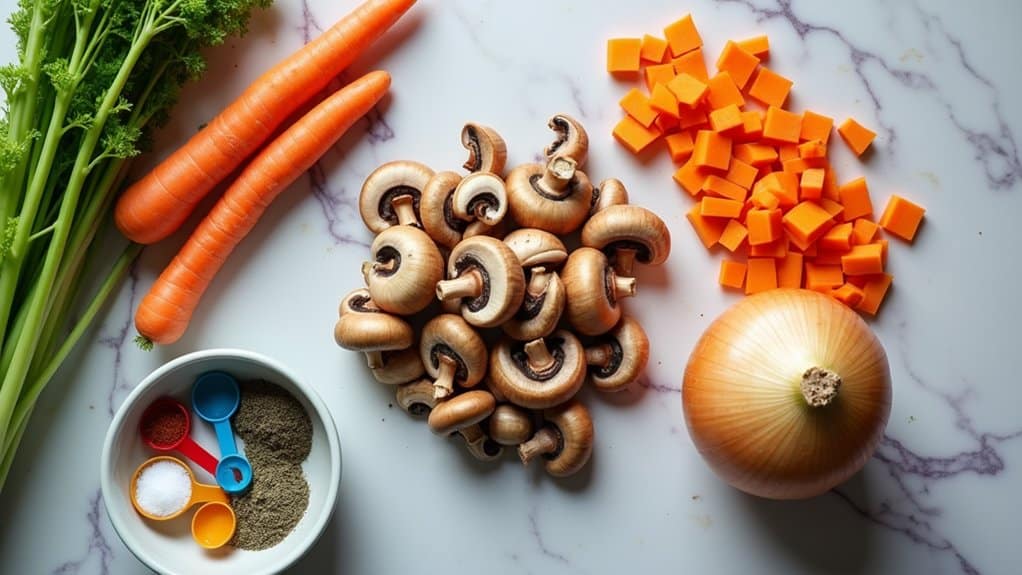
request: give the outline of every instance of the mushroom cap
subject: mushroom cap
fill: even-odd
[[[368,291],[363,288],[355,290],[344,297],[341,304],[342,312],[335,325],[334,334],[336,343],[342,348],[362,352],[371,352],[404,349],[410,347],[414,341],[414,334],[410,325],[401,318],[385,312],[375,305]]]
[[[456,187],[452,200],[452,208],[456,217],[465,220],[478,220],[489,226],[493,226],[502,221],[507,211],[507,199],[504,181],[497,175],[487,172],[477,172],[464,177]]]
[[[433,386],[433,382],[426,379],[420,379],[405,384],[399,385],[396,394],[396,400],[399,406],[407,413],[413,416],[419,417],[427,415],[434,408],[438,401],[434,398]]]
[[[572,117],[565,114],[557,114],[549,119],[548,125],[556,134],[556,138],[550,145],[545,148],[544,152],[547,157],[558,155],[570,157],[575,160],[580,168],[586,164],[589,143],[587,133],[582,124]]]
[[[427,373],[433,378],[437,378],[440,371],[440,356],[445,355],[453,359],[457,366],[454,381],[464,387],[472,387],[478,384],[485,374],[487,366],[487,346],[481,337],[460,315],[450,314],[441,314],[428,321],[423,328],[419,348],[419,354]]]
[[[462,145],[468,150],[469,156],[463,167],[471,172],[488,172],[498,175],[502,175],[506,163],[507,151],[506,144],[502,137],[493,128],[470,122],[464,125],[461,134]]]
[[[641,263],[652,265],[658,265],[664,262],[670,254],[671,240],[670,233],[663,220],[651,211],[640,206],[630,205],[611,205],[594,214],[583,227],[581,237],[582,245],[602,250],[606,253],[622,248],[636,250],[635,259]]]
[[[410,195],[413,199],[413,206],[418,219],[420,210],[419,204],[422,191],[433,174],[433,170],[421,163],[407,160],[399,160],[385,163],[372,172],[364,181],[359,198],[359,211],[365,225],[374,233],[379,233],[388,228],[398,224],[398,217],[391,203],[394,198],[404,195]]]
[[[469,223],[463,234],[462,239],[466,239],[477,236],[483,235],[499,239],[503,239],[507,234],[509,218],[506,217],[492,226],[478,220]]]
[[[422,310],[432,302],[435,284],[443,278],[443,259],[433,240],[424,231],[408,226],[393,226],[381,232],[374,240],[371,246],[371,258],[376,263],[364,265],[363,272],[374,302],[382,309],[401,315],[410,315]]]
[[[507,403],[502,403],[496,407],[489,419],[488,426],[490,437],[500,445],[517,445],[526,441],[532,436],[533,424],[531,416],[523,408]]]
[[[543,416],[546,424],[554,428],[559,437],[559,451],[545,455],[544,467],[549,474],[559,478],[569,476],[580,470],[591,458],[594,442],[594,427],[588,409],[576,399],[544,411]]]
[[[555,235],[542,229],[532,228],[521,228],[511,232],[504,238],[504,242],[515,254],[523,268],[530,268],[536,266],[543,266],[549,269],[556,269],[567,259],[568,253],[562,241]]]
[[[626,278],[619,278],[611,267],[605,254],[593,248],[581,247],[572,252],[561,273],[561,277],[566,287],[566,304],[565,315],[569,323],[580,333],[587,335],[597,335],[607,332],[617,324],[622,312],[618,299],[619,295],[617,285],[618,281]],[[631,280],[633,289],[635,280]]]
[[[599,186],[594,188],[592,202],[590,210],[590,215],[594,214],[612,205],[627,205],[629,201],[629,197],[626,189],[623,183],[619,180],[615,178],[609,178],[602,181]]]
[[[589,380],[597,390],[612,392],[623,390],[640,376],[648,363],[649,355],[649,341],[645,332],[637,320],[628,315],[623,315],[617,325],[610,332],[598,337],[595,346],[606,346],[611,350],[604,364],[589,364],[588,374]],[[586,349],[592,349],[592,345]]]
[[[524,227],[538,228],[560,235],[568,234],[578,229],[588,216],[592,197],[592,185],[585,173],[578,169],[575,161],[567,157],[555,156],[544,166],[537,164],[522,164],[511,170],[506,179],[506,187],[510,213],[515,222]],[[563,189],[554,189],[546,184],[545,179],[554,177],[566,183]]]
[[[525,349],[525,343],[505,337],[501,339],[490,354],[490,376],[493,387],[510,402],[529,409],[544,409],[567,401],[580,389],[585,377],[585,362],[584,351],[580,342],[572,333],[566,330],[559,330],[544,339],[554,361],[551,366],[538,370],[531,367]]]
[[[470,390],[443,401],[434,406],[428,417],[428,424],[433,433],[440,435],[446,435],[480,422],[487,418],[493,411],[496,405],[494,398],[490,393],[484,390]]]
[[[462,179],[461,175],[451,171],[442,171],[436,173],[429,179],[422,192],[420,200],[420,217],[424,230],[437,244],[451,249],[462,239],[462,235],[469,222],[458,218],[454,213],[452,202],[454,191]]]
[[[398,351],[389,351],[382,353],[383,366],[372,369],[372,375],[378,382],[389,385],[403,384],[419,378],[426,372],[421,360],[418,349],[414,347],[409,347]]]
[[[501,325],[502,330],[513,339],[527,341],[547,336],[555,330],[565,308],[566,294],[566,289],[563,282],[556,272],[548,271],[540,267],[532,270],[532,275],[522,305],[514,316]],[[547,278],[543,289],[538,293],[532,293],[532,289],[536,276],[541,273]]]
[[[467,322],[477,327],[494,327],[507,321],[519,308],[524,298],[525,286],[523,270],[515,255],[501,240],[487,236],[474,236],[461,241],[452,251],[447,263],[447,274],[449,278],[457,278],[473,270],[477,271],[482,279],[482,291],[478,296],[462,298],[461,313]]]

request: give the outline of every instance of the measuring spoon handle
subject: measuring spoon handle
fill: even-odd
[[[238,454],[237,448],[232,428],[229,420],[224,420],[213,423],[219,445],[222,458],[232,455]]]
[[[229,499],[226,493],[218,486],[203,484],[196,482],[192,484],[192,494],[188,504],[188,508],[197,503],[204,503],[214,501],[224,503],[229,503]]]
[[[218,460],[190,437],[186,436],[177,448],[179,452],[195,463],[200,467],[215,477]]]

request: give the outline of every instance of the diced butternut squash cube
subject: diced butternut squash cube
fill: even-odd
[[[776,261],[772,258],[750,258],[747,263],[746,294],[752,294],[773,289],[777,287]]]
[[[839,187],[839,194],[840,202],[844,208],[842,216],[845,221],[850,221],[856,218],[873,216],[873,209],[865,177],[859,177],[844,184]]]
[[[749,96],[765,105],[782,108],[794,82],[780,75],[765,67],[760,67],[757,73],[748,89]]]
[[[855,308],[859,310],[871,315],[876,315],[893,280],[893,276],[885,273],[875,276],[871,276],[862,286],[863,298]]]
[[[827,116],[821,115],[809,110],[803,112],[800,130],[800,139],[804,141],[817,140],[821,142],[825,147],[828,143],[833,124],[833,119]]]
[[[750,190],[754,184],[758,171],[755,167],[737,158],[731,157],[730,164],[725,179],[741,187],[746,190]]]
[[[687,73],[705,83],[709,83],[709,78],[703,55],[701,48],[697,48],[673,59],[672,63],[675,75]]]
[[[649,98],[638,89],[632,88],[620,99],[619,104],[626,113],[643,126],[648,128],[652,125],[657,116],[657,111],[651,107]]]
[[[695,138],[692,159],[697,166],[707,167],[722,170],[727,170],[730,162],[732,147],[731,139],[710,130],[699,130]]]
[[[734,130],[743,128],[744,124],[741,111],[738,106],[734,104],[730,105],[710,111],[709,119],[712,130],[717,132],[730,134]]]
[[[735,218],[741,214],[743,203],[732,199],[710,196],[704,196],[700,203],[700,215],[706,217]]]
[[[777,153],[776,149],[768,145],[756,143],[746,143],[734,145],[734,153],[735,157],[757,168],[769,166],[777,160]]]
[[[800,192],[799,196],[800,200],[819,200],[821,197],[825,174],[824,168],[812,168],[802,172],[799,186]]]
[[[681,129],[700,128],[708,127],[708,119],[706,109],[701,105],[693,109],[690,109],[684,106],[679,106],[679,125]]]
[[[782,164],[787,161],[799,158],[798,149],[797,144],[789,143],[784,143],[777,146],[779,160]]]
[[[641,39],[637,38],[614,38],[607,41],[607,71],[611,73],[629,73],[638,72],[640,65]]]
[[[654,126],[659,130],[662,135],[672,134],[678,132],[680,123],[678,117],[673,117],[668,114],[659,114],[656,121],[654,122]]]
[[[837,300],[854,309],[864,299],[864,293],[862,289],[850,283],[846,283],[831,291],[831,295]]]
[[[773,210],[779,207],[780,201],[776,195],[768,190],[762,188],[759,192],[754,192],[750,198],[750,201],[754,207],[769,210]]]
[[[717,243],[727,225],[727,220],[719,218],[707,217],[700,216],[700,204],[696,203],[686,214],[686,217],[692,226],[704,247],[708,249]]]
[[[639,153],[659,137],[660,133],[657,129],[644,126],[630,116],[626,116],[614,127],[613,134],[618,141],[633,153]]]
[[[753,193],[765,190],[769,191],[777,196],[782,209],[787,209],[794,206],[798,203],[798,191],[799,179],[797,175],[793,173],[780,171],[782,172],[772,172],[760,178],[755,184],[753,188]]]
[[[763,209],[752,209],[746,215],[746,224],[748,231],[748,238],[750,246],[764,244],[768,244],[778,239],[783,234],[782,219],[782,212],[778,209],[767,210]]]
[[[803,254],[789,250],[785,257],[777,263],[778,287],[785,288],[793,288],[797,289],[801,287],[803,267]]]
[[[792,173],[800,176],[805,171],[821,164],[817,162],[811,161],[796,157],[782,162],[782,171]]]
[[[747,228],[734,218],[728,222],[719,240],[720,244],[733,253],[739,248],[746,239],[748,234]]]
[[[700,81],[690,74],[683,73],[676,76],[666,84],[667,87],[674,95],[680,104],[690,109],[695,108],[702,100],[706,94],[708,89],[707,84]]]
[[[719,282],[720,286],[741,290],[743,286],[745,278],[747,265],[741,262],[724,259],[721,263],[719,278]]]
[[[805,262],[805,274],[806,288],[811,290],[822,291],[828,293],[831,289],[836,288],[843,284],[845,280],[840,265],[823,265],[811,262]]]
[[[803,201],[787,212],[783,218],[784,226],[795,242],[802,246],[806,246],[815,241],[827,231],[833,222],[830,214],[814,202],[808,201]]]
[[[743,40],[737,41],[738,45],[745,50],[763,61],[769,58],[769,43],[768,36],[764,35],[758,35],[760,36],[751,37]]]
[[[754,55],[742,48],[736,43],[732,41],[728,41],[723,50],[716,63],[716,67],[718,71],[728,72],[738,87],[743,88],[748,82],[759,63],[759,59]]]
[[[763,138],[773,141],[785,143],[792,143],[797,144],[799,140],[801,127],[801,116],[774,106],[770,106],[767,110],[763,128]]]
[[[655,113],[666,114],[675,118],[679,118],[679,104],[673,93],[663,84],[656,84],[653,89],[648,100],[649,106]]]
[[[843,253],[851,250],[851,243],[852,225],[849,221],[834,226],[827,231],[819,240],[819,248],[825,251]]]
[[[694,22],[690,14],[686,14],[684,17],[668,25],[664,30],[664,35],[668,43],[672,56],[676,57],[702,46],[702,40]]]
[[[924,216],[925,208],[897,195],[892,195],[887,204],[878,224],[886,231],[907,241],[912,241]]]
[[[827,163],[823,166],[825,169],[825,179],[821,197],[838,203],[839,200],[839,187],[836,180],[836,172]]]
[[[768,257],[776,259],[781,259],[785,257],[788,251],[788,247],[789,241],[786,235],[781,234],[778,238],[771,242],[764,244],[750,245],[749,252],[749,257]]]
[[[697,196],[702,190],[704,183],[708,176],[713,174],[713,170],[696,165],[690,158],[685,164],[675,171],[673,178],[686,192],[693,196]],[[695,209],[698,211],[698,204]]]
[[[882,252],[884,247],[878,243],[873,243],[869,244],[852,246],[851,251],[841,257],[841,264],[843,273],[850,276],[857,275],[869,275],[882,273],[884,269]]]
[[[689,132],[684,131],[666,135],[665,140],[668,150],[673,162],[678,163],[686,161],[691,155],[693,148],[693,141]]]
[[[843,221],[843,217],[842,217],[844,209],[842,205],[836,201],[831,200],[824,196],[818,202],[821,207],[830,214],[835,221]]]
[[[707,100],[711,108],[716,109],[732,104],[742,107],[745,103],[745,99],[736,83],[729,73],[725,72],[720,72],[707,81],[708,91]]]
[[[666,84],[675,77],[674,68],[670,62],[666,64],[661,64],[651,65],[644,68],[644,72],[647,89],[651,92],[657,84]]]
[[[847,118],[838,128],[838,133],[848,146],[857,156],[861,156],[870,145],[876,135],[874,132],[864,127],[852,118]]]
[[[856,218],[853,224],[853,234],[852,238],[853,244],[860,245],[870,243],[876,235],[879,225],[865,218]]]
[[[703,185],[703,189],[707,194],[719,197],[726,198],[740,202],[744,202],[748,193],[747,190],[717,175],[711,175],[706,178]]]
[[[647,34],[641,39],[640,58],[643,60],[655,63],[662,63],[668,48],[666,40]]]
[[[819,140],[810,140],[805,142],[804,142],[798,146],[799,157],[808,160],[826,158],[827,152],[826,144]]]
[[[763,118],[760,112],[756,110],[751,110],[742,112],[743,122],[743,140],[751,141],[759,139],[762,135],[763,123]]]

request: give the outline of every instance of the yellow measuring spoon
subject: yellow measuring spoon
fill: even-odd
[[[219,547],[227,543],[233,534],[236,526],[236,519],[233,511],[228,504],[229,500],[225,492],[217,486],[198,483],[189,467],[179,459],[171,456],[157,456],[149,459],[138,467],[132,477],[129,487],[129,495],[132,503],[138,513],[149,519],[159,521],[169,520],[177,517],[196,504],[204,503],[193,517],[191,527],[193,538],[202,546],[210,549]],[[181,468],[187,475],[190,491],[188,499],[182,502],[181,507],[167,514],[159,515],[147,510],[138,499],[138,479],[148,467],[159,462],[168,462]]]

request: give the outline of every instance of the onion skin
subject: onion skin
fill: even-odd
[[[886,426],[891,407],[890,369],[884,348],[867,324],[853,311],[824,294],[807,290],[775,289],[744,298],[727,310],[709,326],[694,348],[685,371],[682,393],[683,409],[690,436],[702,457],[721,479],[747,493],[771,499],[806,499],[826,492],[858,472],[873,454]],[[803,372],[812,367],[827,368],[840,376],[842,381],[833,403],[822,407],[810,407],[799,389]]]

